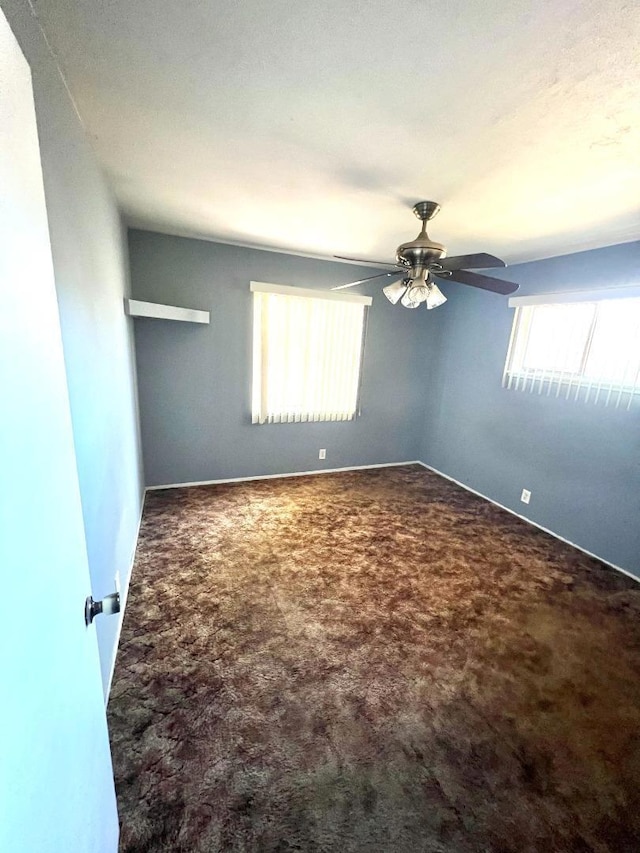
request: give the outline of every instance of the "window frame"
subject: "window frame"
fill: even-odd
[[[573,291],[514,297],[509,300],[509,306],[517,309],[512,325],[503,374],[503,387],[533,391],[537,382],[539,395],[546,384],[548,395],[554,388],[557,394],[566,390],[567,399],[574,389],[577,398],[584,389],[587,400],[593,387],[597,386],[596,397],[604,386],[607,399],[614,395],[619,398],[628,395],[630,405],[633,398],[640,396],[640,376],[636,374],[634,384],[629,384],[622,381],[591,377],[586,373],[593,343],[597,332],[601,306],[613,299],[640,299],[640,286],[625,287],[587,291]],[[560,368],[525,368],[527,349],[536,307],[578,304],[593,304],[594,310],[579,358],[579,369],[571,371]],[[514,365],[517,356],[520,349],[520,357]],[[527,337],[522,343],[521,334]]]

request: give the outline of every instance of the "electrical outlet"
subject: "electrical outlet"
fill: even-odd
[[[529,504],[531,496],[531,491],[523,488],[521,496],[521,501],[526,504]]]
[[[322,460],[326,459],[326,449],[320,449],[319,452],[319,459]]]

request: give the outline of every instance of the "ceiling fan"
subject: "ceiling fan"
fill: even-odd
[[[432,201],[420,201],[413,208],[413,212],[422,222],[422,229],[414,240],[402,244],[396,249],[396,264],[380,262],[381,266],[395,267],[392,271],[372,276],[332,288],[340,291],[377,278],[402,279],[385,287],[382,291],[392,304],[400,303],[406,308],[416,308],[424,302],[429,310],[445,303],[446,298],[433,279],[448,279],[504,295],[511,294],[519,288],[518,284],[469,271],[475,269],[506,267],[506,263],[497,257],[484,253],[446,257],[445,246],[430,239],[427,233],[427,222],[439,212],[440,205]],[[364,264],[375,263],[361,259],[334,256],[341,260],[359,261]]]

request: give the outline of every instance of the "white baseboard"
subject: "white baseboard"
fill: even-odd
[[[436,474],[454,483],[464,489],[487,501],[557,539],[575,548],[588,556],[598,560],[635,581],[640,583],[640,578],[629,571],[613,563],[552,531],[492,499],[480,492],[463,483],[435,468],[419,460],[417,463]]]
[[[113,651],[109,679],[105,699],[105,706],[108,704],[115,668],[121,633],[125,612],[129,588],[132,575],[142,519],[143,515],[146,491],[145,488],[142,498],[132,553],[129,563],[129,569],[124,586],[120,592],[120,612],[118,615],[118,623]]]
[[[166,484],[147,487],[147,491],[209,485],[213,485],[255,481],[260,480],[307,476],[350,471],[402,466],[414,464],[424,464],[417,460],[405,461],[367,465],[340,467],[342,468],[321,469],[284,473],[242,477]]]

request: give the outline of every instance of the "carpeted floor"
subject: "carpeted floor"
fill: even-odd
[[[148,494],[109,708],[109,717],[122,828],[121,851],[191,853],[305,851],[312,853],[588,853],[640,851],[640,585],[416,465],[310,477],[155,492]]]

